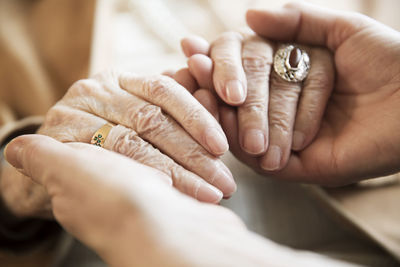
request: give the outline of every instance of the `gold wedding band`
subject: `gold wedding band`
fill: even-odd
[[[109,133],[113,126],[112,124],[108,123],[107,123],[97,130],[91,139],[91,144],[101,147],[103,147],[106,139]]]

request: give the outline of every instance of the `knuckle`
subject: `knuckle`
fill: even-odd
[[[296,99],[296,102],[301,90],[301,85],[284,81],[281,77],[280,77],[274,72],[271,78],[271,88],[279,94],[289,99]],[[281,99],[284,100],[286,99]]]
[[[252,72],[269,72],[270,69],[273,62],[273,45],[258,36],[255,35],[248,38],[245,42],[243,49],[242,56],[243,66],[245,70]]]
[[[247,72],[261,72],[266,75],[270,71],[272,63],[271,59],[264,55],[256,54],[258,55],[252,55],[246,54],[248,55],[244,55],[242,59],[243,63],[244,70]]]
[[[290,123],[288,119],[286,119],[287,115],[285,112],[279,111],[275,111],[273,115],[272,113],[269,118],[269,125],[271,129],[275,129],[280,131],[282,135],[289,135],[291,128],[292,128]]]
[[[142,157],[141,153],[146,150],[145,144],[142,143],[144,143],[137,134],[137,133],[133,131],[129,131],[119,136],[118,136],[113,145],[112,149],[113,151],[124,155],[136,160],[138,160]]]
[[[135,126],[136,130],[139,135],[146,136],[157,133],[161,130],[165,128],[165,125],[169,123],[168,117],[163,113],[160,107],[150,104],[146,104],[135,112],[134,111],[132,120]]]
[[[117,137],[113,146],[112,150],[118,153],[122,154],[135,160],[141,163],[154,168],[170,176],[171,178],[171,170],[170,166],[172,166],[174,162],[170,158],[163,154],[158,150],[154,148],[151,144],[143,140],[135,131],[129,130],[130,131],[125,131],[125,133]]]
[[[109,87],[105,85],[94,79],[84,79],[76,82],[71,86],[61,101],[62,103],[75,108],[79,109],[86,110],[91,107],[92,107],[95,102],[95,97],[103,99],[109,98],[110,94]]]
[[[178,149],[174,152],[173,157],[176,162],[180,164],[185,168],[191,170],[198,170],[199,166],[203,166],[203,164],[208,164],[212,166],[210,159],[210,154],[201,146],[197,142],[184,138],[180,145],[185,149]],[[211,170],[214,167],[210,167]]]
[[[260,114],[261,112],[265,112],[266,115],[266,112],[267,108],[266,103],[262,102],[263,101],[253,100],[255,101],[248,102],[244,104],[244,105],[240,107],[240,112],[243,113]]]
[[[91,95],[96,88],[98,88],[99,85],[97,81],[93,79],[83,79],[76,81],[69,89],[67,94],[75,96],[84,95]]]
[[[38,133],[46,135],[54,138],[61,142],[69,142],[74,141],[75,134],[74,133],[74,127],[72,126],[77,120],[76,114],[72,113],[70,109],[66,106],[60,105],[56,105],[49,110],[45,117],[45,119],[41,127],[39,128]]]
[[[156,75],[146,79],[143,85],[143,91],[146,96],[150,99],[165,99],[171,92],[171,88],[173,87],[174,83],[172,79],[168,77],[160,75]]]
[[[169,157],[153,147],[152,145],[144,140],[134,131],[125,129],[123,133],[117,137],[113,145],[112,150],[115,152],[122,154],[135,160],[143,164],[151,167],[156,169],[166,175],[172,178],[174,185],[179,184],[183,174],[184,169],[178,165]],[[116,126],[119,127],[124,127],[122,126]]]
[[[215,68],[218,68],[224,70],[230,70],[228,71],[238,68],[240,63],[235,60],[231,55],[227,54],[220,53],[220,54],[214,57],[214,62]]]
[[[201,121],[202,121],[203,115],[203,111],[197,108],[194,108],[186,112],[185,113],[182,120],[182,124],[185,128],[190,129],[195,128],[197,124]]]
[[[42,126],[44,128],[49,128],[60,125],[60,124],[65,123],[65,110],[61,106],[55,105],[47,112],[44,122]]]
[[[227,32],[223,34],[213,43],[211,51],[211,56],[214,60],[214,64],[223,67],[237,65],[237,60],[232,54],[232,49],[237,50],[235,49],[240,49],[243,38],[240,33],[234,32]]]

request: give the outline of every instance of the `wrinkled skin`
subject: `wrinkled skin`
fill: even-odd
[[[58,103],[48,111],[44,123],[38,131],[39,134],[50,136],[62,142],[81,142],[88,143],[95,132],[108,121],[117,125],[111,129],[104,145],[105,149],[117,152],[161,171],[169,176],[173,185],[181,191],[200,200],[214,203],[219,202],[223,195],[230,196],[235,190],[236,186],[228,169],[217,156],[229,149],[226,138],[216,120],[184,88],[168,77],[162,76],[142,77],[127,73],[107,72],[89,79],[76,82]],[[10,209],[16,214],[22,216],[51,216],[48,194],[38,185],[8,165],[2,175],[2,195]]]
[[[241,220],[231,211],[221,206],[198,202],[182,194],[166,183],[171,178],[164,173],[112,152],[82,143],[63,144],[49,137],[38,135],[20,136],[12,141],[5,151],[6,159],[22,172],[44,187],[49,194],[56,220],[69,232],[93,250],[110,266],[126,267],[131,266],[271,266],[300,266],[321,265],[337,266],[332,260],[306,253],[297,252],[273,243],[248,231]]]
[[[228,105],[239,105],[229,112],[235,112],[237,119],[239,144],[244,153],[260,157],[261,167],[266,170],[279,170],[286,166],[292,150],[299,151],[309,144],[318,132],[326,105],[333,88],[334,78],[334,71],[332,55],[329,50],[316,47],[302,47],[311,57],[312,63],[309,74],[303,83],[293,83],[285,81],[273,71],[273,54],[280,46],[251,33],[228,32],[223,34],[210,45],[198,37],[190,37],[182,40],[182,47],[188,57],[188,68],[202,88],[208,89],[216,92],[221,100]],[[232,101],[232,96],[238,96],[242,93],[228,93],[232,90],[231,83],[243,84],[242,88],[246,97],[241,100]],[[183,75],[175,77],[178,82],[183,79]],[[218,109],[207,106],[208,102],[203,104],[210,110]]]
[[[266,171],[262,159],[249,155],[240,148],[240,120],[233,109],[223,107],[220,111],[219,117],[229,140],[231,150],[240,159],[262,173],[272,175],[280,179],[333,186],[349,184],[360,180],[390,174],[400,171],[400,138],[397,134],[400,130],[400,49],[400,33],[360,14],[328,10],[311,5],[294,3],[286,5],[284,9],[273,11],[248,11],[247,16],[248,24],[257,34],[271,40],[281,42],[294,42],[309,45],[317,45],[325,47],[333,53],[336,73],[335,85],[326,107],[319,129],[314,139],[306,146],[291,154],[285,167],[275,172]]]

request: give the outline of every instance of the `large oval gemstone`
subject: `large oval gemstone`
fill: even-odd
[[[297,68],[299,63],[300,63],[301,57],[302,54],[300,49],[296,47],[291,50],[289,57],[289,63],[292,68]]]

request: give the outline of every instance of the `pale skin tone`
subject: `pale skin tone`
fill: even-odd
[[[325,185],[344,185],[365,179],[394,173],[400,171],[400,139],[398,134],[400,125],[400,33],[359,14],[333,11],[305,4],[289,4],[280,10],[274,11],[248,11],[247,16],[248,25],[259,35],[278,42],[293,42],[324,47],[333,54],[334,68],[327,72],[317,73],[316,77],[336,75],[334,87],[326,106],[322,99],[327,99],[324,90],[326,83],[323,79],[316,80],[316,86],[307,101],[320,100],[312,105],[301,106],[307,102],[304,88],[298,105],[293,129],[304,133],[306,137],[303,145],[292,145],[292,150],[284,164],[277,170],[271,171],[265,163],[268,159],[268,153],[263,157],[251,155],[244,149],[240,141],[241,134],[241,123],[240,116],[235,109],[227,106],[219,106],[219,118],[229,140],[231,151],[240,159],[258,171],[284,180],[314,183]],[[212,84],[212,78],[216,79],[216,70],[212,73],[205,60],[198,62],[189,58],[189,67],[200,85]],[[302,119],[303,110],[314,107],[314,118],[318,118],[324,112],[321,122],[315,123]],[[207,45],[195,40],[185,51],[196,51],[202,54],[208,54]],[[208,102],[209,109],[216,111],[215,105],[210,94],[202,93],[203,102]],[[237,69],[243,67],[238,60]],[[203,70],[201,74],[195,74],[198,69]],[[287,109],[283,109],[283,113],[291,114]]]
[[[5,156],[11,164],[39,184],[48,193],[56,219],[69,231],[94,250],[109,264],[115,266],[155,266],[164,265],[223,266],[286,266],[310,266],[304,255],[288,252],[248,232],[236,216],[222,207],[198,202],[181,194],[169,185],[170,177],[164,173],[138,163],[120,155],[85,144],[63,144],[45,136],[26,136],[17,138],[6,148]],[[292,5],[278,11],[252,11],[248,13],[248,24],[258,33],[278,41],[294,41],[325,46],[333,52],[337,75],[336,82],[318,133],[312,142],[295,154],[290,155],[287,165],[279,172],[274,173],[278,178],[326,184],[343,184],[370,177],[399,171],[400,137],[396,134],[400,129],[399,117],[400,95],[400,38],[399,33],[359,15],[335,12],[306,5]],[[239,141],[239,131],[237,115],[230,107],[210,111],[219,118],[226,132],[232,151],[245,162],[256,169],[262,171],[259,159],[243,151]],[[176,74],[185,77],[181,81],[193,86],[190,90],[209,107],[218,107],[217,102],[207,90],[196,90],[196,84],[186,70]]]
[[[220,201],[223,196],[228,197],[237,189],[229,170],[218,157],[228,149],[228,143],[220,125],[206,109],[181,86],[169,77],[161,76],[144,77],[128,73],[106,72],[90,79],[78,81],[68,91],[61,101],[48,111],[45,120],[38,133],[50,136],[62,142],[79,142],[88,143],[95,132],[107,122],[115,123],[107,138],[103,148],[128,156],[144,164],[158,169],[168,175],[172,184],[181,191],[201,201],[216,203]],[[2,173],[2,195],[12,212],[20,216],[52,216],[48,196],[41,186],[37,185],[8,165]]]
[[[301,47],[312,57],[312,64],[308,76],[303,82],[291,83],[282,79],[272,70],[273,56],[279,45],[264,39],[252,33],[229,32],[224,34],[210,45],[206,41],[196,37],[185,38],[182,42],[182,47],[188,57],[188,70],[195,78],[201,88],[207,88],[212,92],[216,91],[217,95],[228,105],[239,105],[238,107],[230,110],[235,112],[237,117],[239,145],[244,152],[250,155],[259,157],[261,166],[266,170],[274,171],[282,169],[287,163],[292,150],[298,151],[308,145],[318,132],[328,99],[332,91],[334,82],[333,61],[331,53],[326,49],[319,47]],[[247,96],[241,100],[232,101],[232,95],[241,95],[237,93],[228,93],[232,88],[223,85],[232,83],[232,81],[246,85],[242,87]],[[185,80],[182,71],[173,77],[179,82]],[[204,105],[210,110],[215,110],[219,108],[208,106],[214,102],[209,100]],[[204,91],[199,101],[203,101],[207,98]]]
[[[329,264],[329,266],[343,266],[343,264],[309,253],[304,253],[285,248],[248,231],[241,220],[231,211],[221,206],[199,202],[181,193],[169,184],[170,177],[162,172],[139,163],[119,154],[86,144],[78,143],[63,144],[49,137],[38,135],[16,137],[6,148],[5,155],[9,163],[40,185],[48,192],[56,220],[68,231],[94,251],[110,266],[126,267],[136,266],[304,266]]]

